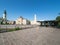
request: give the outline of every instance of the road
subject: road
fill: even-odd
[[[4,33],[0,33],[0,45],[60,45],[60,29],[53,28],[49,27],[35,27],[33,28],[25,29],[17,31],[9,32]]]

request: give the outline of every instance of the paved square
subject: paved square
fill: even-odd
[[[17,31],[9,32],[4,33],[0,33],[0,45],[60,45],[60,29],[53,28],[47,27],[34,27],[36,28],[31,28]]]

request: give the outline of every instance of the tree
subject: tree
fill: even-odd
[[[60,28],[60,16],[57,16],[56,18],[56,22],[57,20],[58,22],[57,26]]]
[[[57,16],[56,19],[58,21],[60,21],[60,16]]]

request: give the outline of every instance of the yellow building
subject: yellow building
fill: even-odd
[[[30,24],[29,20],[25,19],[24,18],[20,16],[16,21],[16,24],[25,25]]]
[[[16,24],[23,24],[23,18],[21,16],[16,20]]]

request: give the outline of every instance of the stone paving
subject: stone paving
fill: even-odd
[[[49,27],[37,27],[33,28],[27,29],[16,31],[3,33],[0,33],[0,45],[60,45],[60,29],[53,28]]]

